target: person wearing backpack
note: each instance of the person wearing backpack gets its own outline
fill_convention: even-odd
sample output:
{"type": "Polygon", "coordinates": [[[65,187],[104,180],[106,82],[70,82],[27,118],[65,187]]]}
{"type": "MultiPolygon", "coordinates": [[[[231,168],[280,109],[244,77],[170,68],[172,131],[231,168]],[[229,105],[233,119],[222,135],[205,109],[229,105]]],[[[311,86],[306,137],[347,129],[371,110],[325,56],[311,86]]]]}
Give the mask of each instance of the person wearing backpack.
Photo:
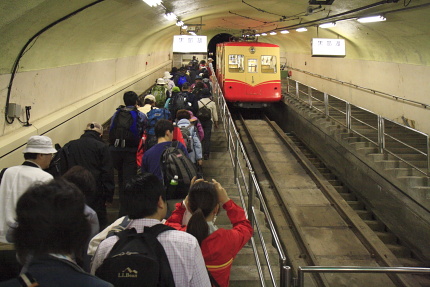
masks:
{"type": "Polygon", "coordinates": [[[166,83],[164,79],[162,78],[158,78],[156,82],[156,85],[151,89],[151,93],[155,98],[156,106],[160,108],[164,107],[165,101],[166,103],[167,98],[169,98],[170,94],[167,87],[166,88],[166,83]]]}
{"type": "Polygon", "coordinates": [[[166,216],[167,208],[165,191],[161,182],[152,174],[146,173],[135,177],[124,190],[125,206],[128,216],[131,220],[124,231],[118,232],[102,241],[97,249],[92,261],[91,272],[100,278],[113,283],[116,287],[151,286],[211,286],[209,278],[199,245],[195,237],[185,232],[176,230],[162,224],[161,220],[166,216]],[[126,255],[120,256],[114,256],[122,251],[126,255]],[[142,236],[146,241],[141,241],[142,236]],[[124,276],[118,277],[118,273],[124,276]]]}
{"type": "Polygon", "coordinates": [[[188,196],[182,203],[177,203],[176,208],[167,220],[165,224],[187,232],[195,236],[200,244],[205,262],[209,272],[218,284],[218,286],[225,287],[229,286],[231,268],[235,257],[245,244],[249,241],[253,234],[253,228],[246,216],[245,211],[232,200],[229,197],[225,189],[213,178],[211,183],[200,179],[195,181],[191,186],[188,196]],[[221,207],[225,210],[233,227],[228,229],[220,228],[215,225],[216,216],[219,212],[221,207]],[[186,211],[191,212],[191,216],[187,222],[182,221],[186,218],[186,211]]]}
{"type": "Polygon", "coordinates": [[[195,166],[191,161],[186,147],[181,143],[177,141],[173,141],[173,133],[174,127],[173,123],[167,120],[160,119],[155,126],[155,133],[158,143],[144,153],[141,169],[142,173],[147,172],[152,173],[158,177],[168,191],[168,199],[185,198],[192,179],[197,173],[195,166]],[[173,187],[170,184],[174,176],[177,176],[176,183],[173,187]]]}
{"type": "MultiPolygon", "coordinates": [[[[137,110],[136,106],[138,97],[136,93],[132,91],[124,92],[123,98],[125,106],[120,106],[112,117],[109,132],[109,147],[111,154],[114,167],[118,173],[118,180],[120,203],[122,203],[122,191],[125,185],[137,172],[136,153],[141,139],[147,123],[147,118],[145,114],[137,110]]],[[[120,206],[119,216],[124,215],[122,207],[120,206]]]]}
{"type": "Polygon", "coordinates": [[[146,151],[148,150],[157,143],[157,138],[155,134],[155,126],[158,121],[162,119],[170,120],[172,116],[171,115],[169,110],[165,108],[156,108],[152,107],[150,111],[147,112],[147,124],[145,132],[146,138],[144,146],[144,150],[146,151]]]}
{"type": "MultiPolygon", "coordinates": [[[[172,96],[166,101],[165,109],[166,107],[169,111],[171,115],[171,120],[174,122],[177,111],[183,109],[188,109],[190,108],[190,104],[188,103],[187,96],[189,96],[185,93],[180,91],[179,87],[174,87],[172,92],[172,96]]],[[[187,83],[183,84],[187,86],[187,83]]]]}
{"type": "Polygon", "coordinates": [[[196,165],[201,166],[203,162],[202,161],[203,156],[202,155],[202,150],[201,143],[199,139],[196,127],[190,122],[191,116],[187,110],[183,109],[177,111],[176,115],[177,125],[181,130],[184,139],[186,143],[187,151],[188,151],[190,160],[196,165]]]}
{"type": "Polygon", "coordinates": [[[190,111],[194,114],[197,113],[198,109],[198,103],[197,96],[192,93],[191,94],[191,89],[190,84],[186,83],[182,86],[181,91],[186,97],[187,102],[188,106],[186,109],[190,111]]]}
{"type": "Polygon", "coordinates": [[[199,109],[196,115],[200,121],[203,127],[204,133],[204,138],[202,142],[203,150],[203,157],[206,161],[209,159],[210,149],[210,144],[212,128],[213,124],[218,129],[218,117],[216,108],[216,104],[211,99],[211,95],[208,89],[202,89],[202,99],[198,101],[199,109]]]}
{"type": "Polygon", "coordinates": [[[190,83],[191,83],[191,79],[190,78],[186,73],[186,69],[184,67],[180,67],[178,72],[175,76],[174,78],[174,82],[177,87],[181,88],[183,84],[187,82],[190,83]]]}

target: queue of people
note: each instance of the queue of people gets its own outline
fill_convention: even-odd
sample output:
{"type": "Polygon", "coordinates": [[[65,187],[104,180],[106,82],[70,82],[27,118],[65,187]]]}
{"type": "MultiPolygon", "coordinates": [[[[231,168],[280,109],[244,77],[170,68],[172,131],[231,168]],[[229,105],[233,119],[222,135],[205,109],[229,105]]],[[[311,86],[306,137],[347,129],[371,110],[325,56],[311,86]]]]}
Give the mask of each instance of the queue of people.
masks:
{"type": "MultiPolygon", "coordinates": [[[[202,179],[203,160],[209,159],[212,126],[217,127],[217,112],[210,90],[201,78],[206,75],[194,75],[195,84],[183,68],[166,71],[163,78],[158,79],[156,86],[165,87],[159,95],[144,95],[142,104],[134,91],[125,92],[123,98],[124,104],[115,111],[110,121],[108,145],[103,142],[103,126],[95,122],[88,122],[81,137],[55,149],[50,138],[46,136],[30,136],[24,151],[24,164],[2,169],[0,175],[0,245],[9,246],[0,250],[0,286],[155,286],[162,281],[163,286],[228,286],[231,266],[236,255],[252,235],[253,230],[242,209],[231,200],[223,187],[216,181],[209,182],[202,179]],[[114,168],[117,172],[120,208],[117,220],[108,227],[106,208],[112,204],[114,189],[114,168]],[[214,222],[221,206],[225,209],[234,228],[228,229],[218,228],[214,222]],[[114,254],[132,253],[146,248],[152,256],[119,256],[114,254]],[[155,140],[152,146],[145,144],[151,131],[155,140]],[[176,202],[175,210],[169,210],[168,200],[176,202]],[[135,244],[144,238],[146,243],[135,244]]],[[[192,69],[200,72],[208,65],[201,62],[192,69]]]]}

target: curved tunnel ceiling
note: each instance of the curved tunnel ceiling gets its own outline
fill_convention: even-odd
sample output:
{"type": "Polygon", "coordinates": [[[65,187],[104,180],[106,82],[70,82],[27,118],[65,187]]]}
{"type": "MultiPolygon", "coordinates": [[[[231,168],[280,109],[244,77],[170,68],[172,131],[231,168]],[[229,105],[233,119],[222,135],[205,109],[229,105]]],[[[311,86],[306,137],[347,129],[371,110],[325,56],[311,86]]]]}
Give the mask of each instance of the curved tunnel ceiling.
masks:
{"type": "MultiPolygon", "coordinates": [[[[430,19],[430,6],[428,0],[388,0],[384,1],[368,0],[335,0],[332,5],[310,5],[308,0],[179,0],[163,0],[163,6],[151,7],[141,0],[104,0],[71,17],[48,30],[33,41],[20,64],[19,71],[34,70],[130,56],[158,51],[171,52],[172,36],[180,32],[174,21],[167,21],[163,16],[167,9],[175,13],[186,24],[203,24],[200,34],[208,36],[208,40],[220,32],[239,36],[242,29],[250,28],[260,32],[280,31],[285,28],[289,30],[290,34],[260,37],[260,41],[275,43],[280,45],[284,51],[300,54],[310,54],[310,38],[344,38],[347,42],[347,58],[426,65],[430,64],[430,39],[429,35],[430,19]],[[378,23],[364,24],[358,23],[354,18],[363,15],[372,15],[384,13],[388,21],[378,23]],[[317,28],[317,24],[327,22],[327,16],[332,21],[337,20],[336,27],[329,29],[317,28]],[[303,25],[308,26],[308,31],[300,34],[294,30],[303,25]]],[[[0,74],[10,73],[15,59],[26,42],[41,29],[74,11],[95,2],[91,0],[5,0],[0,2],[0,74]]],[[[318,3],[326,2],[314,0],[318,3]]]]}

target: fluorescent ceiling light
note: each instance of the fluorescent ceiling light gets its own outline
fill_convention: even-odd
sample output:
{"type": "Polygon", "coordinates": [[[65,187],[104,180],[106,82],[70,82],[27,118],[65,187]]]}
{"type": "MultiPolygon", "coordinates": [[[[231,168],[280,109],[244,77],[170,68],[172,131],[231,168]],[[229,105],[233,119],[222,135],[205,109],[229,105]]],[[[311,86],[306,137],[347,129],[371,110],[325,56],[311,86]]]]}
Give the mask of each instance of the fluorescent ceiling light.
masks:
{"type": "Polygon", "coordinates": [[[184,22],[179,20],[176,22],[177,27],[178,26],[183,26],[184,24],[184,22]]]}
{"type": "Polygon", "coordinates": [[[261,33],[262,36],[267,36],[267,33],[261,33]]]}
{"type": "Polygon", "coordinates": [[[194,36],[196,36],[196,33],[191,31],[189,33],[194,36]]]}
{"type": "Polygon", "coordinates": [[[154,7],[161,4],[162,0],[143,0],[145,3],[152,7],[154,7]]]}
{"type": "Polygon", "coordinates": [[[274,32],[270,32],[270,35],[276,35],[277,33],[273,31],[274,32]]]}
{"type": "Polygon", "coordinates": [[[182,28],[183,29],[185,30],[189,27],[187,25],[183,25],[182,28]]]}
{"type": "Polygon", "coordinates": [[[303,27],[296,29],[297,32],[303,32],[307,31],[307,28],[303,27]]]}
{"type": "Polygon", "coordinates": [[[287,34],[290,32],[287,30],[283,30],[279,33],[283,34],[287,34]]]}
{"type": "Polygon", "coordinates": [[[165,13],[164,15],[166,19],[171,20],[175,20],[177,17],[174,13],[170,12],[169,13],[165,13]]]}
{"type": "Polygon", "coordinates": [[[374,16],[359,18],[356,20],[362,23],[366,23],[375,22],[385,21],[386,19],[386,18],[380,15],[376,15],[378,16],[374,16]]]}
{"type": "Polygon", "coordinates": [[[330,22],[328,23],[320,24],[319,27],[322,28],[330,28],[336,26],[336,23],[334,22],[330,22]]]}
{"type": "Polygon", "coordinates": [[[259,37],[261,35],[259,34],[255,34],[255,36],[259,37]]]}

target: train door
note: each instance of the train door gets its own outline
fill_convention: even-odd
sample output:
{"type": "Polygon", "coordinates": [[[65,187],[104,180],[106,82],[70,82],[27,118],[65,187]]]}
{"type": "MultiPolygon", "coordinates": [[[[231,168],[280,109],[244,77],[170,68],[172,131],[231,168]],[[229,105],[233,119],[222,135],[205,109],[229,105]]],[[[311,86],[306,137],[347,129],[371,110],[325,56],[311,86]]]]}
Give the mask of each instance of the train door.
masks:
{"type": "Polygon", "coordinates": [[[261,91],[259,88],[258,84],[261,82],[259,70],[259,56],[255,55],[252,55],[245,58],[246,66],[246,79],[245,79],[247,84],[246,87],[246,94],[249,95],[261,95],[261,91]]]}

